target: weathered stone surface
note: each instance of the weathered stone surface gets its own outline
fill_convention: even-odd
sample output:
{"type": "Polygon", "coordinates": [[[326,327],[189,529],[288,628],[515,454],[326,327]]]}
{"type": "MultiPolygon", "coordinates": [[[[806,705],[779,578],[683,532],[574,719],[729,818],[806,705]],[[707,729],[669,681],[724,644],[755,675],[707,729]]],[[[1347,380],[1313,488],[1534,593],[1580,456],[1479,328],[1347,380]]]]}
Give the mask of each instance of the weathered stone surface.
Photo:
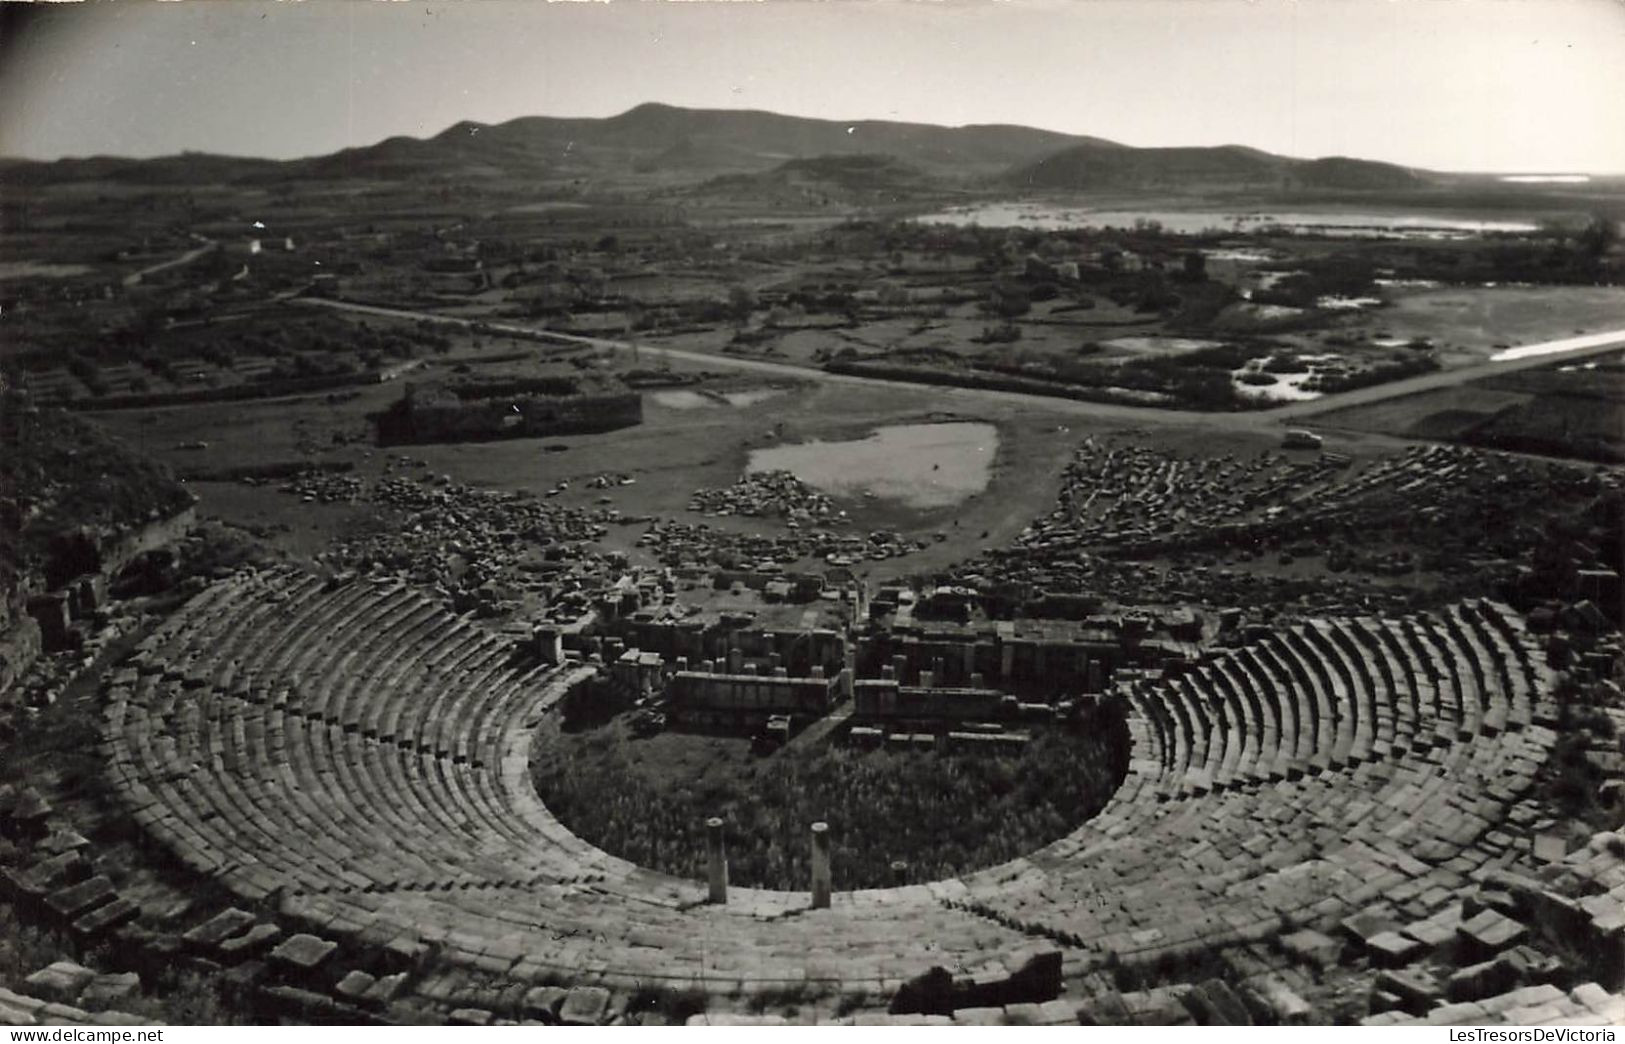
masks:
{"type": "Polygon", "coordinates": [[[1491,909],[1484,909],[1458,927],[1457,932],[1466,952],[1474,956],[1491,957],[1523,940],[1528,934],[1526,926],[1491,909]]]}
{"type": "Polygon", "coordinates": [[[375,977],[364,971],[357,969],[349,972],[335,985],[334,990],[340,997],[353,1003],[357,1003],[366,999],[368,993],[376,983],[375,977]]]}
{"type": "Polygon", "coordinates": [[[95,939],[135,921],[139,917],[140,907],[135,902],[123,897],[119,897],[76,918],[71,926],[74,933],[84,939],[95,939]]]}
{"type": "Polygon", "coordinates": [[[186,945],[198,952],[207,952],[256,923],[256,919],[251,913],[235,908],[228,908],[183,933],[181,937],[186,945]]]}
{"type": "Polygon", "coordinates": [[[1403,968],[1381,972],[1376,981],[1376,988],[1391,993],[1399,998],[1400,1006],[1412,1014],[1420,1015],[1430,1009],[1443,995],[1437,982],[1429,972],[1419,968],[1403,968]]]}
{"type": "Polygon", "coordinates": [[[217,951],[223,960],[229,962],[260,954],[271,947],[282,935],[282,931],[277,925],[266,923],[257,923],[244,932],[218,943],[217,951]]]}
{"type": "Polygon", "coordinates": [[[105,875],[97,875],[77,884],[51,893],[45,900],[48,907],[63,919],[71,921],[112,900],[116,895],[110,880],[105,875]]]}
{"type": "Polygon", "coordinates": [[[1362,945],[1367,945],[1370,939],[1398,928],[1398,923],[1394,920],[1391,909],[1386,904],[1373,907],[1369,907],[1349,917],[1343,919],[1339,924],[1339,929],[1352,940],[1362,945]]]}
{"type": "Polygon", "coordinates": [[[117,1008],[124,1004],[141,989],[140,976],[132,971],[127,973],[98,975],[77,998],[77,1005],[93,1012],[117,1008]]]}
{"type": "Polygon", "coordinates": [[[311,972],[322,966],[337,949],[337,943],[311,935],[302,933],[291,936],[271,951],[270,958],[273,963],[280,964],[299,972],[311,972]]]}
{"type": "Polygon", "coordinates": [[[568,994],[568,990],[555,986],[534,987],[525,993],[523,1000],[523,1010],[529,1017],[551,1022],[557,1022],[560,1008],[568,994]]]}
{"type": "Polygon", "coordinates": [[[974,1007],[958,1009],[952,1013],[955,1024],[970,1026],[997,1026],[1006,1024],[1005,1011],[1002,1007],[974,1007]]]}
{"type": "Polygon", "coordinates": [[[365,998],[368,1003],[376,1005],[384,1005],[394,1000],[405,988],[409,974],[404,972],[379,977],[367,991],[365,998]]]}
{"type": "Polygon", "coordinates": [[[96,972],[79,964],[68,961],[58,961],[31,974],[24,979],[24,987],[31,995],[46,1001],[72,1003],[96,977],[96,972]]]}
{"type": "Polygon", "coordinates": [[[1426,947],[1419,941],[1394,931],[1385,931],[1365,940],[1367,950],[1373,962],[1382,967],[1397,967],[1409,963],[1425,951],[1426,947]]]}
{"type": "Polygon", "coordinates": [[[1335,940],[1313,929],[1302,929],[1280,937],[1280,945],[1287,954],[1301,961],[1323,968],[1329,967],[1335,964],[1341,951],[1341,945],[1335,940]]]}
{"type": "Polygon", "coordinates": [[[603,987],[579,986],[570,989],[559,1010],[560,1021],[565,1025],[598,1025],[607,1017],[611,993],[603,987]]]}

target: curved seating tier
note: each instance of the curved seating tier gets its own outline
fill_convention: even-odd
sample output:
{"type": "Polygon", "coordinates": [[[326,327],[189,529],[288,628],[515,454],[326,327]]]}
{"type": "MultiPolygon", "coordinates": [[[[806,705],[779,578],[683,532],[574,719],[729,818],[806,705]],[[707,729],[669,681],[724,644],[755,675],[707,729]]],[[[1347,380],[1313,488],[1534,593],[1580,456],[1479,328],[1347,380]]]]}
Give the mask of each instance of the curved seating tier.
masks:
{"type": "Polygon", "coordinates": [[[112,775],[136,822],[192,870],[314,929],[410,959],[427,955],[515,979],[694,984],[723,991],[818,979],[885,989],[936,964],[968,972],[1061,944],[1073,969],[1096,966],[1108,951],[1133,959],[1269,936],[1283,920],[1339,916],[1382,893],[1454,882],[1488,857],[1476,845],[1527,786],[1553,736],[1541,724],[1550,680],[1512,612],[1480,602],[1401,620],[1313,620],[1158,681],[1126,685],[1134,747],[1126,782],[1099,817],[1033,855],[953,881],[837,894],[831,910],[808,911],[808,894],[733,889],[726,907],[705,906],[703,884],[651,873],[586,844],[553,819],[529,785],[529,744],[536,722],[590,667],[539,668],[516,656],[512,644],[400,584],[357,580],[338,586],[292,571],[243,574],[208,588],[146,639],[108,685],[106,736],[112,775]]]}

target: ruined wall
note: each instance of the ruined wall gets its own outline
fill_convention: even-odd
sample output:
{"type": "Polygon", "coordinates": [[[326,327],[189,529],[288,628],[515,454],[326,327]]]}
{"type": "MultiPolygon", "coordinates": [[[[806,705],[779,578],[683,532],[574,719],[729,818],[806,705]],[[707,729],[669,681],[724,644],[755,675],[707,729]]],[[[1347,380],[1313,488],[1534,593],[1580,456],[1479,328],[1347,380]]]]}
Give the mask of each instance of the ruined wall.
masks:
{"type": "Polygon", "coordinates": [[[904,687],[894,679],[868,679],[854,683],[854,712],[859,719],[937,719],[949,721],[992,720],[998,716],[1000,704],[1005,694],[993,689],[904,687]]]}
{"type": "MultiPolygon", "coordinates": [[[[45,649],[61,644],[73,617],[72,606],[84,607],[80,599],[68,593],[54,595],[47,592],[43,579],[37,576],[20,577],[14,599],[9,599],[0,618],[0,694],[7,691],[45,649]],[[59,626],[53,626],[49,635],[41,626],[41,618],[52,622],[59,611],[63,615],[59,626]]],[[[125,532],[102,536],[97,542],[97,569],[69,583],[77,588],[79,579],[89,579],[98,599],[105,597],[106,585],[138,555],[173,544],[196,524],[196,506],[125,532]]]]}
{"type": "Polygon", "coordinates": [[[901,684],[928,684],[921,679],[928,673],[932,684],[975,688],[996,687],[1008,692],[1050,695],[1102,691],[1107,677],[1120,666],[1155,666],[1174,655],[1166,643],[1136,641],[1129,637],[1109,638],[1110,632],[1084,632],[1076,639],[1026,637],[995,631],[990,633],[954,635],[889,632],[859,638],[855,657],[859,676],[874,679],[888,668],[901,684]]]}
{"type": "Polygon", "coordinates": [[[725,664],[736,649],[739,656],[760,659],[779,656],[779,663],[793,675],[809,676],[814,667],[822,667],[828,675],[844,667],[846,647],[845,637],[833,630],[787,631],[748,630],[721,622],[703,625],[693,621],[654,621],[623,617],[606,628],[623,638],[627,647],[657,652],[670,659],[685,657],[695,663],[709,658],[725,664]]]}
{"type": "Polygon", "coordinates": [[[197,524],[197,513],[194,505],[171,516],[105,539],[100,546],[101,560],[100,576],[110,581],[139,555],[165,547],[179,540],[197,524]]]}
{"type": "Polygon", "coordinates": [[[428,401],[403,400],[377,418],[379,439],[386,444],[468,441],[605,432],[642,423],[642,399],[637,392],[625,391],[556,396],[538,395],[468,399],[447,396],[428,401]]]}
{"type": "Polygon", "coordinates": [[[803,677],[720,674],[701,671],[680,671],[672,676],[668,690],[672,707],[679,712],[720,711],[742,714],[825,714],[834,706],[842,681],[840,677],[803,677]]]}

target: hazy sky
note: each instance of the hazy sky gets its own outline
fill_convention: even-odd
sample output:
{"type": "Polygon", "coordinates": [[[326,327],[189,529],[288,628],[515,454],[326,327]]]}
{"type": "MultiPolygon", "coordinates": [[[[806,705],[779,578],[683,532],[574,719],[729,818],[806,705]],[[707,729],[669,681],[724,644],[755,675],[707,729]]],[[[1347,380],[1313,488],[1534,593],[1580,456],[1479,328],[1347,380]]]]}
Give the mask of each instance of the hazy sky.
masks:
{"type": "Polygon", "coordinates": [[[649,99],[687,106],[750,108],[833,118],[886,118],[950,124],[1021,123],[1144,145],[1240,143],[1294,155],[1351,155],[1452,170],[1625,172],[1625,2],[1614,0],[950,0],[770,0],[764,3],[659,2],[547,3],[511,0],[310,0],[294,4],[255,0],[103,1],[44,5],[0,4],[0,154],[40,157],[95,154],[154,155],[186,149],[280,157],[321,153],[398,134],[429,135],[463,118],[492,122],[527,114],[607,116],[649,99]]]}

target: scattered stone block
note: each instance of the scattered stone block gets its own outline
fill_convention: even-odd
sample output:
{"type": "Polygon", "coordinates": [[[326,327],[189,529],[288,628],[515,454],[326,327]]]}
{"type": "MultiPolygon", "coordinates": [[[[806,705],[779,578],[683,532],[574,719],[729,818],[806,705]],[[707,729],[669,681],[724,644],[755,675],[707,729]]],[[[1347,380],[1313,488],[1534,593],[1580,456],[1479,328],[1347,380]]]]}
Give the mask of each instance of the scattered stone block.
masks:
{"type": "Polygon", "coordinates": [[[41,1022],[48,1024],[84,1024],[91,1021],[90,1014],[81,1008],[56,1002],[49,1002],[41,1010],[39,1014],[41,1022]]]}
{"type": "Polygon", "coordinates": [[[60,828],[52,831],[50,835],[39,843],[38,848],[45,852],[53,855],[71,851],[81,851],[90,847],[90,841],[72,829],[60,828]]]}
{"type": "Polygon", "coordinates": [[[546,1022],[557,1022],[560,1008],[568,994],[566,989],[555,986],[541,986],[527,990],[523,1000],[523,1011],[528,1017],[546,1022]]]}
{"type": "Polygon", "coordinates": [[[37,1020],[30,1010],[14,1004],[0,996],[0,1026],[13,1027],[25,1027],[37,1025],[37,1020]]]}
{"type": "Polygon", "coordinates": [[[473,1008],[459,1008],[452,1011],[448,1017],[448,1023],[452,1025],[469,1026],[483,1026],[490,1025],[493,1019],[492,1013],[483,1009],[473,1008]]]}
{"type": "Polygon", "coordinates": [[[29,994],[46,1001],[73,1002],[96,977],[96,973],[90,969],[71,961],[58,961],[24,978],[24,986],[29,994]]]}
{"type": "Polygon", "coordinates": [[[1445,987],[1446,995],[1451,1002],[1467,1002],[1502,993],[1516,985],[1516,971],[1507,963],[1497,958],[1458,969],[1448,977],[1445,987]]]}
{"type": "Polygon", "coordinates": [[[308,934],[300,933],[290,937],[271,951],[270,959],[273,964],[282,966],[298,974],[307,975],[315,972],[327,961],[338,948],[336,943],[308,934]]]}
{"type": "Polygon", "coordinates": [[[282,930],[277,925],[266,923],[259,923],[254,925],[245,932],[227,939],[219,944],[217,948],[223,960],[229,962],[262,953],[274,944],[282,935],[282,930]]]}
{"type": "Polygon", "coordinates": [[[1548,863],[1562,862],[1567,853],[1565,840],[1561,835],[1553,834],[1539,834],[1534,837],[1532,844],[1532,854],[1537,862],[1548,863]]]}
{"type": "Polygon", "coordinates": [[[111,901],[116,895],[110,880],[105,875],[97,875],[77,884],[50,894],[46,899],[46,905],[62,919],[71,922],[86,913],[111,901]]]}
{"type": "Polygon", "coordinates": [[[685,1022],[685,1026],[713,1026],[736,1027],[744,1026],[761,1027],[790,1025],[783,1016],[763,1014],[759,1015],[752,1015],[732,1013],[699,1013],[689,1017],[685,1022]]]}
{"type": "Polygon", "coordinates": [[[193,951],[202,953],[212,951],[223,942],[245,930],[256,922],[254,915],[236,908],[228,908],[182,934],[181,939],[193,951]]]}
{"type": "Polygon", "coordinates": [[[1425,952],[1432,952],[1452,942],[1456,938],[1455,928],[1430,920],[1411,922],[1402,929],[1403,934],[1421,943],[1425,952]]]}
{"type": "Polygon", "coordinates": [[[1404,1002],[1402,997],[1392,991],[1380,988],[1374,988],[1371,993],[1368,1004],[1368,1009],[1372,1015],[1390,1014],[1404,1011],[1404,1002]]]}
{"type": "Polygon", "coordinates": [[[135,921],[140,913],[139,905],[123,896],[117,898],[77,918],[70,926],[75,935],[83,939],[95,939],[135,921]]]}
{"type": "Polygon", "coordinates": [[[1527,927],[1492,909],[1484,909],[1458,927],[1457,934],[1467,958],[1491,958],[1508,948],[1522,941],[1528,934],[1527,927]]]}
{"type": "Polygon", "coordinates": [[[84,880],[91,875],[91,867],[78,850],[69,850],[34,864],[28,872],[36,884],[46,890],[64,887],[84,880]]]}
{"type": "Polygon", "coordinates": [[[409,973],[397,973],[378,978],[367,991],[365,999],[369,1004],[379,1006],[386,1005],[396,999],[404,989],[409,973]]]}
{"type": "Polygon", "coordinates": [[[1442,991],[1433,976],[1422,968],[1404,968],[1381,972],[1376,981],[1376,989],[1397,996],[1401,1007],[1410,1014],[1422,1015],[1442,998],[1442,991]]]}
{"type": "Polygon", "coordinates": [[[1318,968],[1324,969],[1336,964],[1341,950],[1341,945],[1330,937],[1312,929],[1302,929],[1281,937],[1279,941],[1281,947],[1289,956],[1318,968]]]}
{"type": "Polygon", "coordinates": [[[1038,1005],[1038,1020],[1036,1024],[1046,1026],[1077,1025],[1079,1021],[1076,1003],[1057,999],[1044,1002],[1038,1005]]]}
{"type": "Polygon", "coordinates": [[[128,1013],[119,1011],[92,1012],[91,1019],[92,1024],[102,1026],[131,1026],[152,1025],[150,1021],[128,1013]]]}
{"type": "Polygon", "coordinates": [[[1005,1010],[1001,1007],[974,1007],[960,1009],[953,1012],[954,1024],[972,1026],[996,1026],[1005,1024],[1005,1010]]]}
{"type": "Polygon", "coordinates": [[[1409,963],[1421,955],[1426,949],[1423,943],[1394,931],[1385,931],[1366,940],[1367,951],[1374,963],[1381,967],[1390,968],[1402,966],[1409,963]]]}
{"type": "Polygon", "coordinates": [[[367,998],[367,994],[376,982],[375,977],[364,971],[357,969],[349,972],[337,983],[334,989],[336,994],[352,1003],[363,1003],[367,998]]]}
{"type": "Polygon", "coordinates": [[[325,995],[301,988],[283,985],[262,987],[260,994],[263,1004],[271,1011],[282,1015],[289,1014],[315,1022],[329,1021],[338,1009],[336,1003],[325,995]]]}
{"type": "Polygon", "coordinates": [[[610,994],[604,987],[578,986],[569,990],[559,1010],[560,1021],[565,1025],[587,1026],[600,1024],[608,1013],[610,994]]]}
{"type": "Polygon", "coordinates": [[[1339,930],[1351,940],[1363,946],[1368,944],[1371,938],[1397,929],[1398,925],[1394,920],[1390,909],[1385,905],[1378,905],[1362,910],[1355,914],[1345,918],[1339,924],[1339,930]]]}
{"type": "Polygon", "coordinates": [[[140,976],[132,971],[127,973],[98,975],[84,990],[77,999],[77,1004],[89,1011],[103,1011],[116,1008],[124,1004],[141,989],[140,976]]]}

